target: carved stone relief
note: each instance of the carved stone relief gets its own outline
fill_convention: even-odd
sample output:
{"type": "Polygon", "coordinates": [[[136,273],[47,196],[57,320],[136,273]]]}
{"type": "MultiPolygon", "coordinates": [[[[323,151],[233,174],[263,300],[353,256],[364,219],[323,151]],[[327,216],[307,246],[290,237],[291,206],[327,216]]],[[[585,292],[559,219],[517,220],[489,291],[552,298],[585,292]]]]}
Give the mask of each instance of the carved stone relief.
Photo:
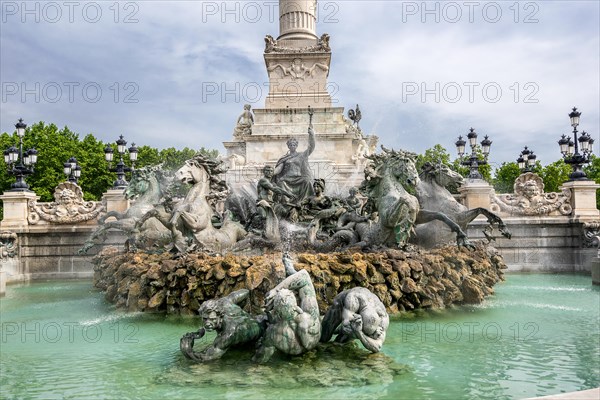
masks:
{"type": "Polygon", "coordinates": [[[105,208],[101,202],[87,201],[83,201],[83,193],[80,187],[76,183],[70,182],[63,182],[56,187],[54,194],[55,202],[45,203],[38,203],[34,200],[30,200],[28,204],[29,208],[28,222],[31,224],[36,224],[41,220],[58,224],[72,224],[87,221],[96,218],[105,208]]]}
{"type": "Polygon", "coordinates": [[[18,237],[16,233],[8,231],[3,231],[5,232],[0,232],[0,261],[4,261],[9,258],[13,258],[17,255],[18,243],[18,237]]]}
{"type": "Polygon", "coordinates": [[[301,58],[296,58],[290,63],[289,68],[281,64],[276,64],[272,65],[267,68],[268,72],[272,72],[278,69],[282,72],[282,77],[290,76],[294,80],[300,80],[304,81],[308,77],[313,77],[317,70],[317,68],[325,72],[329,71],[329,67],[326,64],[316,63],[310,67],[307,67],[304,63],[301,58]]]}
{"type": "Polygon", "coordinates": [[[279,45],[277,40],[276,40],[270,35],[265,35],[265,53],[330,53],[331,49],[329,44],[330,36],[326,33],[321,36],[316,45],[312,46],[305,47],[299,48],[287,47],[279,45]]]}
{"type": "Polygon", "coordinates": [[[491,195],[491,203],[490,211],[497,213],[504,213],[514,215],[547,215],[551,214],[558,215],[569,215],[572,213],[571,198],[571,191],[566,189],[559,193],[544,193],[544,185],[541,177],[530,171],[519,176],[516,180],[514,186],[514,194],[491,195]]]}
{"type": "Polygon", "coordinates": [[[600,257],[600,220],[587,222],[583,224],[582,245],[585,248],[589,248],[598,247],[598,257],[600,257]]]}

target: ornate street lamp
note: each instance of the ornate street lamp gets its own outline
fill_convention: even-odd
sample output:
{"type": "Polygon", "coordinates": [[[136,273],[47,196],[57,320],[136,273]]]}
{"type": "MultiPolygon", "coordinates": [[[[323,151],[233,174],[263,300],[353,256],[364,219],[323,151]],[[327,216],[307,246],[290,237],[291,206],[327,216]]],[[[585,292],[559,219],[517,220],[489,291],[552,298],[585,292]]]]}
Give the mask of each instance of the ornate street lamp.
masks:
{"type": "Polygon", "coordinates": [[[138,150],[134,142],[129,149],[126,148],[127,142],[121,134],[119,138],[116,142],[117,146],[117,151],[119,154],[119,161],[114,169],[110,167],[113,160],[114,153],[111,146],[107,145],[104,151],[106,160],[109,164],[109,171],[117,173],[117,179],[113,185],[113,189],[123,189],[127,187],[128,183],[125,179],[125,173],[134,171],[135,161],[137,160],[138,150]],[[123,156],[127,151],[132,164],[131,168],[126,166],[123,161],[123,156]]]}
{"type": "Polygon", "coordinates": [[[67,177],[69,182],[78,183],[78,180],[81,175],[81,167],[79,166],[75,157],[71,157],[65,164],[64,162],[64,168],[63,172],[67,177]]]}
{"type": "MultiPolygon", "coordinates": [[[[482,152],[484,157],[481,160],[476,153],[477,141],[478,135],[472,127],[467,135],[467,137],[471,150],[471,154],[469,158],[465,160],[461,160],[461,165],[468,166],[470,170],[469,179],[483,179],[483,176],[479,173],[478,169],[480,165],[486,165],[492,142],[486,135],[481,143],[482,152]]],[[[458,139],[455,143],[459,158],[462,158],[465,153],[465,147],[466,143],[460,135],[458,139]]]]}
{"type": "Polygon", "coordinates": [[[587,180],[587,176],[583,170],[583,165],[590,162],[590,156],[593,150],[593,146],[594,140],[584,130],[578,140],[577,133],[578,133],[577,128],[580,122],[581,111],[580,113],[575,106],[569,115],[571,124],[573,128],[573,140],[569,137],[562,135],[561,139],[558,142],[564,161],[572,166],[573,171],[570,175],[570,181],[579,180],[587,180]]]}
{"type": "Polygon", "coordinates": [[[535,165],[537,157],[532,150],[525,146],[524,150],[522,150],[517,160],[518,165],[522,173],[528,172],[532,172],[532,170],[535,165]]]}
{"type": "Polygon", "coordinates": [[[34,170],[34,165],[37,163],[38,153],[34,148],[29,149],[24,154],[23,149],[23,139],[27,126],[20,118],[18,122],[15,126],[17,134],[19,138],[19,148],[12,146],[4,151],[4,159],[8,167],[8,173],[16,177],[16,182],[11,185],[11,191],[29,191],[29,186],[25,181],[25,176],[33,174],[34,170]]]}

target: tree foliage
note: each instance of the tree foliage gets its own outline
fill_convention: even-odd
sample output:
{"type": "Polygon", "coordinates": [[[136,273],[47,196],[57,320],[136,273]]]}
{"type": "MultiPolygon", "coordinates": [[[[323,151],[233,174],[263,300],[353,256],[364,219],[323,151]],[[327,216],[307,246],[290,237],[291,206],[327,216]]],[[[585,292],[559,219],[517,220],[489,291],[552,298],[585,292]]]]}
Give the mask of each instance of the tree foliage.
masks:
{"type": "Polygon", "coordinates": [[[503,162],[501,166],[496,169],[493,184],[496,193],[513,193],[514,182],[522,172],[516,162],[503,162]]]}
{"type": "Polygon", "coordinates": [[[431,148],[426,150],[424,154],[420,154],[417,156],[416,167],[420,172],[423,165],[428,162],[436,164],[441,163],[451,168],[452,164],[450,159],[450,155],[444,147],[440,144],[436,144],[431,148]]]}
{"type": "Polygon", "coordinates": [[[542,169],[539,173],[543,180],[544,184],[544,192],[558,192],[561,185],[569,180],[569,176],[572,172],[572,168],[561,159],[549,164],[542,169]]]}

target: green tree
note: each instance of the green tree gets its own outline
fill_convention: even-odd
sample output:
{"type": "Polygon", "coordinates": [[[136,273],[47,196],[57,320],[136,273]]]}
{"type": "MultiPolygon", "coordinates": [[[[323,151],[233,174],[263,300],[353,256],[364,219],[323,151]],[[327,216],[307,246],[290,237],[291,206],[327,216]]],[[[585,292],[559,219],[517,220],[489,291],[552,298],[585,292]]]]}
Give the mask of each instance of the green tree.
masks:
{"type": "MultiPolygon", "coordinates": [[[[108,171],[104,155],[104,149],[106,145],[89,133],[82,141],[78,135],[66,127],[59,129],[56,125],[39,122],[28,127],[24,139],[23,150],[34,147],[38,150],[38,162],[35,166],[35,173],[25,178],[31,189],[40,197],[40,201],[46,202],[53,201],[53,194],[55,187],[66,179],[63,170],[63,164],[74,155],[82,169],[82,173],[79,182],[84,194],[84,200],[100,200],[102,196],[112,185],[116,178],[115,174],[108,171]]],[[[191,158],[198,152],[215,159],[219,154],[217,150],[209,150],[202,147],[197,151],[186,147],[182,150],[171,148],[159,150],[148,146],[139,146],[138,151],[138,159],[136,167],[163,163],[163,169],[172,170],[180,168],[186,160],[191,158]]],[[[18,146],[19,142],[16,132],[0,134],[0,146],[5,149],[13,145],[18,146]]],[[[14,176],[9,175],[6,168],[2,168],[0,172],[0,190],[5,191],[10,190],[12,184],[15,180],[14,176]]],[[[129,157],[125,156],[124,161],[127,165],[131,165],[129,157]]],[[[112,144],[115,156],[117,158],[116,145],[112,144]]]]}
{"type": "Polygon", "coordinates": [[[428,162],[437,164],[441,162],[443,164],[449,167],[453,166],[450,160],[450,155],[446,149],[440,144],[436,144],[434,147],[427,149],[424,154],[419,154],[417,157],[416,166],[418,171],[420,171],[423,165],[428,162]]]}
{"type": "Polygon", "coordinates": [[[521,173],[521,170],[516,162],[503,162],[501,166],[496,169],[494,178],[493,183],[494,188],[497,193],[513,193],[514,189],[514,183],[515,181],[521,173]]]}
{"type": "Polygon", "coordinates": [[[561,159],[560,159],[544,167],[539,173],[543,180],[544,184],[544,192],[555,192],[559,191],[559,187],[564,183],[569,180],[569,176],[572,172],[572,168],[561,159]]]}

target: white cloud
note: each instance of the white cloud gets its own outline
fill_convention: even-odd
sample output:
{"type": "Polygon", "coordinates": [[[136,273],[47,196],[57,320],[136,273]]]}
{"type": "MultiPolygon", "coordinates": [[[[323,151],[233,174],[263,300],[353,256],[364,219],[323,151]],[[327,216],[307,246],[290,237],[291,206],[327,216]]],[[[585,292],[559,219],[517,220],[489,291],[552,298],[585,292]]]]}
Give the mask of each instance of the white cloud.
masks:
{"type": "MultiPolygon", "coordinates": [[[[433,15],[409,14],[410,6],[421,7],[422,2],[350,1],[321,1],[318,31],[331,33],[333,59],[330,80],[340,87],[335,96],[341,106],[362,105],[364,129],[378,134],[385,145],[421,151],[439,142],[453,152],[453,141],[471,126],[493,138],[492,161],[512,161],[525,144],[535,149],[543,163],[558,159],[557,139],[569,130],[567,114],[574,104],[582,109],[582,127],[600,140],[599,20],[598,3],[561,1],[519,3],[519,23],[514,23],[514,2],[501,2],[502,19],[491,24],[478,9],[471,24],[465,7],[458,23],[448,23],[442,14],[438,24],[433,15]],[[437,81],[451,98],[454,81],[462,88],[462,98],[455,104],[442,97],[438,103],[430,93],[422,103],[420,95],[401,96],[412,82],[432,90],[437,81]],[[480,89],[488,82],[502,88],[502,96],[496,104],[485,100],[480,89]],[[468,101],[468,88],[463,82],[479,82],[473,102],[468,101]],[[533,12],[539,23],[526,24],[522,21],[533,12]],[[528,93],[538,103],[525,103],[528,93]],[[531,3],[538,9],[524,7],[531,3]],[[515,103],[516,87],[520,89],[515,103]]],[[[57,103],[16,95],[3,94],[0,115],[0,131],[10,131],[17,118],[23,116],[30,123],[40,120],[65,125],[82,134],[93,133],[108,142],[122,134],[135,143],[162,147],[211,147],[224,151],[220,142],[229,140],[236,119],[247,99],[242,96],[206,96],[207,85],[216,84],[220,89],[268,81],[262,56],[264,34],[277,35],[278,22],[269,16],[269,7],[261,6],[262,17],[253,23],[248,2],[227,2],[230,10],[237,6],[241,14],[211,14],[211,5],[220,8],[222,2],[138,2],[137,23],[121,23],[131,9],[121,9],[117,24],[109,2],[103,4],[103,18],[96,24],[87,23],[77,12],[73,24],[64,18],[56,23],[27,21],[22,24],[20,15],[3,15],[0,39],[0,70],[3,89],[12,82],[25,85],[76,82],[81,86],[94,81],[102,88],[102,99],[96,103],[86,102],[79,89],[72,104],[65,93],[57,103]],[[128,94],[139,103],[123,102],[128,94]]],[[[443,8],[447,3],[429,2],[427,6],[443,8]]],[[[262,107],[266,93],[264,86],[261,100],[254,107],[262,107]]]]}

